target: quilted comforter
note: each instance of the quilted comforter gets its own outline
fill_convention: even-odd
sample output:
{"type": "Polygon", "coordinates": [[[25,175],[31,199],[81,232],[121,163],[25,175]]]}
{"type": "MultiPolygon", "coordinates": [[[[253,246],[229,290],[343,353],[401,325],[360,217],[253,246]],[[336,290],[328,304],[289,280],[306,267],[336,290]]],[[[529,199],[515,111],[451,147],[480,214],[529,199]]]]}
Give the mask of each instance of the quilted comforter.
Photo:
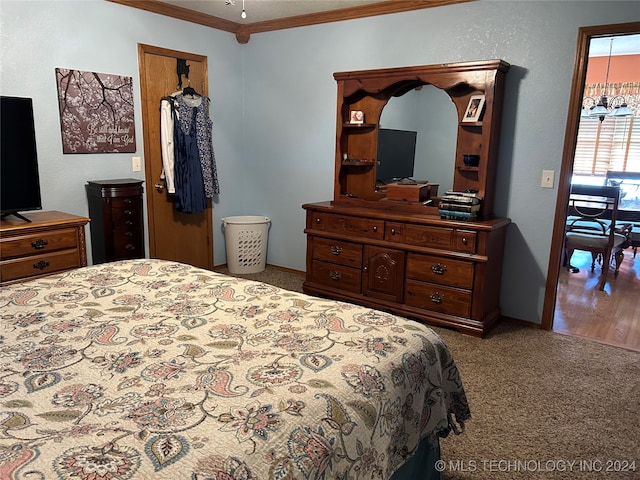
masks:
{"type": "Polygon", "coordinates": [[[437,443],[437,438],[459,430],[470,414],[461,380],[449,350],[436,333],[415,321],[351,304],[314,297],[173,262],[145,259],[93,266],[0,288],[0,479],[75,479],[98,480],[143,479],[388,479],[412,455],[422,440],[437,443]]]}

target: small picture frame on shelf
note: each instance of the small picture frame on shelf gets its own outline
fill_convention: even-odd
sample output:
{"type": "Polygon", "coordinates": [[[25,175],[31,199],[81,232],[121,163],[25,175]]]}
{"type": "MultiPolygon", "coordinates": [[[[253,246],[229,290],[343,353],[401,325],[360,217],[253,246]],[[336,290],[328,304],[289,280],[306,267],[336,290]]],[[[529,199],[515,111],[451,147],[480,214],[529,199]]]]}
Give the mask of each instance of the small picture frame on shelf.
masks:
{"type": "Polygon", "coordinates": [[[485,95],[478,94],[480,95],[472,95],[469,100],[466,110],[463,117],[462,122],[476,122],[480,121],[485,102],[485,95]]]}
{"type": "Polygon", "coordinates": [[[354,124],[363,124],[364,122],[364,112],[360,110],[353,110],[351,111],[350,112],[350,118],[349,123],[354,124]]]}

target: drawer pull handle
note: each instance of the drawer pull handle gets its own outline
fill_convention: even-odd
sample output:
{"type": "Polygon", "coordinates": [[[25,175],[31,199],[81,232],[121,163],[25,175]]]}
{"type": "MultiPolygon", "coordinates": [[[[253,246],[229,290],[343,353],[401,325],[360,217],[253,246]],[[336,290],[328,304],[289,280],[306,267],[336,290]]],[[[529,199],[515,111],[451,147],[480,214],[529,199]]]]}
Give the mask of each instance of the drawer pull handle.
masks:
{"type": "Polygon", "coordinates": [[[50,263],[46,261],[40,260],[40,261],[34,264],[33,263],[33,268],[36,269],[42,270],[46,268],[50,265],[50,263]]]}
{"type": "Polygon", "coordinates": [[[318,216],[315,220],[316,223],[319,224],[321,223],[321,220],[318,216]]]}
{"type": "Polygon", "coordinates": [[[126,209],[128,210],[124,210],[124,214],[127,215],[131,215],[133,214],[132,210],[126,209]]]}
{"type": "Polygon", "coordinates": [[[337,256],[341,254],[342,252],[342,248],[339,246],[335,245],[331,245],[330,248],[331,254],[337,256]]]}
{"type": "Polygon", "coordinates": [[[466,237],[462,237],[461,241],[463,245],[467,245],[468,243],[468,239],[466,237]]]}
{"type": "Polygon", "coordinates": [[[330,271],[329,273],[329,277],[333,280],[337,281],[341,279],[341,273],[336,271],[330,271]]]}
{"type": "Polygon", "coordinates": [[[131,237],[133,236],[133,232],[131,232],[127,231],[126,233],[125,231],[125,236],[127,237],[131,237]]]}
{"type": "Polygon", "coordinates": [[[377,233],[378,229],[378,228],[377,226],[373,226],[373,232],[376,233],[377,233]]]}
{"type": "Polygon", "coordinates": [[[131,251],[135,250],[135,245],[131,244],[127,244],[125,247],[126,250],[131,251]]]}
{"type": "Polygon", "coordinates": [[[395,235],[396,233],[396,232],[395,228],[392,228],[391,231],[391,235],[395,235]]]}
{"type": "Polygon", "coordinates": [[[437,292],[430,294],[430,298],[431,302],[438,304],[442,303],[444,300],[445,299],[443,295],[437,292]]]}
{"type": "Polygon", "coordinates": [[[130,226],[134,224],[133,223],[131,220],[126,220],[125,223],[126,226],[130,226]]]}
{"type": "Polygon", "coordinates": [[[431,266],[431,270],[434,274],[439,275],[443,275],[447,270],[447,266],[440,263],[438,263],[431,266]]]}
{"type": "Polygon", "coordinates": [[[46,247],[48,245],[48,241],[44,239],[38,239],[31,243],[32,247],[35,249],[42,249],[46,247]]]}
{"type": "Polygon", "coordinates": [[[132,203],[132,200],[128,198],[126,200],[125,198],[123,203],[127,204],[128,205],[132,203]]]}

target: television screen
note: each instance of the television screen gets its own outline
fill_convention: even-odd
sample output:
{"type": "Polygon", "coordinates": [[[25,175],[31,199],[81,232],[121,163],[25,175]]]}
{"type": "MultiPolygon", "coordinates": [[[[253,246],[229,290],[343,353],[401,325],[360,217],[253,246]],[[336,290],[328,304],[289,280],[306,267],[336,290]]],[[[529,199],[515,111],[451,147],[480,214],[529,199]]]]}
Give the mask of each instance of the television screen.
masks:
{"type": "Polygon", "coordinates": [[[389,129],[380,129],[378,139],[378,149],[376,179],[379,182],[386,183],[398,180],[412,177],[414,172],[414,166],[416,143],[417,132],[412,131],[389,129]]]}
{"type": "Polygon", "coordinates": [[[22,211],[37,210],[42,209],[41,200],[34,123],[32,99],[15,97],[1,96],[0,101],[0,207],[2,217],[22,211]]]}

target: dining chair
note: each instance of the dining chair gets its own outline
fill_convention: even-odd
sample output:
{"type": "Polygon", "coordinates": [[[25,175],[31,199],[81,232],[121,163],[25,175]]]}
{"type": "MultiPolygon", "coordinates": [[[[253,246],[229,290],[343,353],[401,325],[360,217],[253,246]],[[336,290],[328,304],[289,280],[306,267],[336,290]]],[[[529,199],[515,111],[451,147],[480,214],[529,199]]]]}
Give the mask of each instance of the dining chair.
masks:
{"type": "Polygon", "coordinates": [[[617,277],[624,255],[623,250],[629,245],[630,229],[626,224],[621,228],[616,226],[620,196],[620,186],[584,185],[575,184],[571,186],[565,236],[565,248],[567,263],[570,268],[570,260],[574,250],[589,251],[592,257],[591,272],[595,270],[596,261],[601,262],[602,271],[598,286],[598,290],[603,290],[606,282],[613,255],[615,262],[614,277],[617,277]]]}

